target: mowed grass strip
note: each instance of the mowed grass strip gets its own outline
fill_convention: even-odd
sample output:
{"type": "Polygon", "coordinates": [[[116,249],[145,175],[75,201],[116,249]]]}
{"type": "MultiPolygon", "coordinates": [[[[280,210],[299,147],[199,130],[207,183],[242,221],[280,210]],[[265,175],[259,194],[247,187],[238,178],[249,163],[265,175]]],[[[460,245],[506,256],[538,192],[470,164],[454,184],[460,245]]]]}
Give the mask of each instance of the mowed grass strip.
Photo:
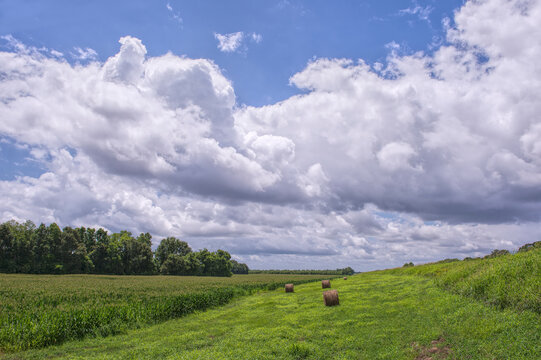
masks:
{"type": "Polygon", "coordinates": [[[541,359],[541,316],[533,311],[500,310],[469,298],[447,292],[437,286],[429,279],[424,277],[386,273],[366,273],[350,277],[347,281],[334,279],[331,288],[339,290],[340,306],[328,307],[323,306],[321,283],[313,283],[296,286],[294,293],[285,293],[283,289],[236,299],[222,307],[189,315],[185,317],[113,337],[88,339],[39,350],[6,355],[4,359],[35,359],[56,358],[79,359],[372,359],[421,359],[435,347],[442,349],[434,358],[465,359],[541,359]]]}
{"type": "Polygon", "coordinates": [[[179,317],[194,311],[225,304],[237,296],[250,294],[257,290],[281,288],[286,283],[303,283],[329,277],[322,275],[239,275],[229,278],[165,276],[113,276],[91,275],[26,275],[0,274],[0,351],[7,352],[58,344],[68,340],[92,336],[105,336],[124,332],[128,329],[179,317]]]}

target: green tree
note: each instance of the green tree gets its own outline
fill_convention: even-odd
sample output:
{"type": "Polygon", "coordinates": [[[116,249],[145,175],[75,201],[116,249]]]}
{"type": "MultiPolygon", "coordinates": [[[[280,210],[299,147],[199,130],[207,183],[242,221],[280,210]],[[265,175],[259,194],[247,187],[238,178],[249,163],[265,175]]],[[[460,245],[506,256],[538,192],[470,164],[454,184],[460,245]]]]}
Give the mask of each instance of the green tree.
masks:
{"type": "Polygon", "coordinates": [[[247,274],[249,273],[249,269],[247,265],[243,263],[240,263],[235,260],[231,260],[232,268],[231,270],[233,274],[247,274]]]}
{"type": "Polygon", "coordinates": [[[175,254],[181,256],[185,256],[192,252],[192,250],[189,245],[185,242],[178,239],[174,237],[167,237],[161,241],[156,251],[155,255],[157,268],[161,269],[161,267],[170,255],[175,254]]]}
{"type": "Polygon", "coordinates": [[[141,233],[137,239],[135,239],[131,236],[122,238],[122,255],[125,274],[152,274],[154,269],[153,256],[151,248],[151,235],[148,233],[141,233]]]}
{"type": "Polygon", "coordinates": [[[216,276],[224,276],[228,277],[232,276],[232,272],[231,255],[227,251],[221,250],[217,250],[213,255],[214,259],[211,274],[209,275],[216,276]]]}
{"type": "Polygon", "coordinates": [[[94,273],[104,274],[110,270],[109,261],[109,237],[107,233],[108,232],[101,228],[96,231],[95,238],[96,238],[94,247],[90,254],[90,258],[94,265],[94,273]]]}
{"type": "Polygon", "coordinates": [[[114,233],[109,236],[109,240],[107,248],[106,267],[106,273],[115,274],[125,274],[125,266],[127,262],[125,252],[125,244],[132,236],[130,232],[123,230],[118,233],[114,233]]]}
{"type": "Polygon", "coordinates": [[[96,246],[96,230],[92,228],[89,228],[82,227],[75,229],[78,231],[80,239],[85,246],[87,253],[89,254],[93,251],[95,246],[96,246]]]}
{"type": "Polygon", "coordinates": [[[48,243],[50,247],[51,255],[51,268],[48,272],[50,273],[63,271],[61,261],[62,253],[61,255],[62,241],[62,231],[56,223],[49,224],[47,231],[48,239],[48,243]]]}
{"type": "Polygon", "coordinates": [[[131,234],[125,231],[118,233],[112,234],[109,236],[105,230],[100,228],[96,233],[96,243],[90,255],[90,259],[94,265],[94,272],[101,274],[124,274],[123,253],[123,246],[122,237],[127,238],[131,237],[131,234]]]}
{"type": "Polygon", "coordinates": [[[204,269],[204,265],[201,260],[198,252],[191,252],[184,256],[184,257],[186,265],[186,274],[184,275],[203,275],[204,269]]]}
{"type": "Polygon", "coordinates": [[[15,239],[11,231],[10,226],[6,223],[2,223],[0,226],[0,272],[8,273],[12,273],[16,271],[14,259],[14,245],[15,239]]]}
{"type": "Polygon", "coordinates": [[[170,254],[167,258],[163,263],[160,269],[160,273],[164,275],[189,275],[191,271],[188,265],[187,259],[188,258],[177,254],[170,254]]]}
{"type": "Polygon", "coordinates": [[[337,269],[338,272],[341,272],[342,275],[352,275],[354,274],[354,270],[350,267],[348,267],[341,269],[337,269]]]}
{"type": "Polygon", "coordinates": [[[10,227],[10,231],[13,236],[12,249],[12,259],[14,263],[14,272],[23,273],[28,273],[31,271],[32,263],[33,233],[36,227],[34,223],[30,221],[26,221],[25,223],[21,224],[15,221],[10,221],[6,224],[10,227]]]}
{"type": "Polygon", "coordinates": [[[52,245],[49,240],[50,240],[47,227],[45,224],[41,223],[34,233],[33,260],[33,272],[38,273],[51,273],[54,268],[54,255],[52,249],[52,245]]]}
{"type": "Polygon", "coordinates": [[[94,266],[86,251],[86,248],[80,237],[80,232],[70,227],[65,227],[63,230],[61,240],[61,258],[62,272],[67,273],[88,273],[92,271],[94,266]]]}
{"type": "Polygon", "coordinates": [[[205,248],[196,253],[198,258],[202,265],[202,275],[209,276],[232,276],[231,270],[232,266],[230,261],[231,255],[227,252],[222,250],[218,250],[215,252],[211,252],[205,248]]]}

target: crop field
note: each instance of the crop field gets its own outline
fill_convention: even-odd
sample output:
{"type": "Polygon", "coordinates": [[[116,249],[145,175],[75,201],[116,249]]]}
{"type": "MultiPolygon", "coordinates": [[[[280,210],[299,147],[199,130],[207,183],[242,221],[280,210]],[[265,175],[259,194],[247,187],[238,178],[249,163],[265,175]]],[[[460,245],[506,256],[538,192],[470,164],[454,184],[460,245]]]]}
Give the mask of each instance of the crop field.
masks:
{"type": "Polygon", "coordinates": [[[290,282],[297,284],[329,277],[324,275],[236,275],[231,277],[134,276],[76,275],[42,275],[0,274],[0,351],[12,351],[33,348],[37,348],[87,336],[102,336],[116,334],[145,324],[154,323],[181,316],[191,312],[226,303],[236,296],[249,294],[259,289],[274,289],[290,282]]]}

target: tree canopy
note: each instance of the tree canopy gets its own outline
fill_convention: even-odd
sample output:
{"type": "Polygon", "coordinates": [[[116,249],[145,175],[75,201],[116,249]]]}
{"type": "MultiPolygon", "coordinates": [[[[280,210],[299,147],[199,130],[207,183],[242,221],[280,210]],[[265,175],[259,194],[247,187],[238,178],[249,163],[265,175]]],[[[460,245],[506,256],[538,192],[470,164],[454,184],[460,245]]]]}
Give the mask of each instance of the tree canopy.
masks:
{"type": "MultiPolygon", "coordinates": [[[[154,253],[152,249],[152,236],[148,233],[142,233],[135,238],[128,230],[110,234],[103,229],[60,227],[55,223],[49,225],[41,224],[37,226],[29,220],[22,224],[15,221],[11,221],[0,224],[0,272],[12,273],[62,274],[81,273],[133,275],[140,274],[190,275],[209,276],[231,276],[233,267],[231,256],[227,251],[219,250],[212,252],[206,249],[194,252],[187,243],[174,237],[168,237],[162,240],[154,253]]],[[[240,264],[235,261],[236,265],[248,269],[247,264],[240,264]]]]}

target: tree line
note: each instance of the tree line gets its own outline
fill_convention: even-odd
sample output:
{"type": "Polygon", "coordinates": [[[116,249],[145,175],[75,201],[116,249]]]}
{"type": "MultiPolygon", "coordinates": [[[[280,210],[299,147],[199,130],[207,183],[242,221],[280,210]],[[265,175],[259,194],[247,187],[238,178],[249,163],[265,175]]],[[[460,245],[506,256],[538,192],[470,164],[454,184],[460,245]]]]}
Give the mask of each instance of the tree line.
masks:
{"type": "Polygon", "coordinates": [[[249,270],[249,274],[286,274],[309,275],[353,275],[354,271],[350,266],[345,268],[341,268],[334,270],[249,270]]]}
{"type": "MultiPolygon", "coordinates": [[[[513,254],[509,250],[503,249],[495,249],[489,254],[482,257],[464,257],[463,261],[468,261],[484,259],[489,259],[498,257],[513,254]]],[[[541,248],[541,241],[534,241],[536,242],[526,244],[520,247],[517,251],[518,253],[531,251],[532,250],[541,248]]],[[[428,264],[438,264],[456,262],[461,261],[460,259],[456,258],[449,258],[430,263],[428,264]]],[[[404,263],[403,267],[409,267],[414,266],[413,262],[404,263]]]]}
{"type": "Polygon", "coordinates": [[[24,222],[8,221],[0,225],[0,272],[9,273],[60,274],[98,274],[143,275],[159,274],[170,275],[229,276],[233,273],[248,273],[248,265],[235,262],[227,251],[219,250],[212,252],[206,249],[193,251],[187,243],[174,237],[167,237],[161,241],[154,253],[151,248],[152,236],[148,233],[142,233],[135,238],[129,231],[108,234],[107,230],[81,227],[76,228],[66,227],[62,229],[55,223],[49,225],[41,224],[37,226],[31,221],[24,222]]]}

